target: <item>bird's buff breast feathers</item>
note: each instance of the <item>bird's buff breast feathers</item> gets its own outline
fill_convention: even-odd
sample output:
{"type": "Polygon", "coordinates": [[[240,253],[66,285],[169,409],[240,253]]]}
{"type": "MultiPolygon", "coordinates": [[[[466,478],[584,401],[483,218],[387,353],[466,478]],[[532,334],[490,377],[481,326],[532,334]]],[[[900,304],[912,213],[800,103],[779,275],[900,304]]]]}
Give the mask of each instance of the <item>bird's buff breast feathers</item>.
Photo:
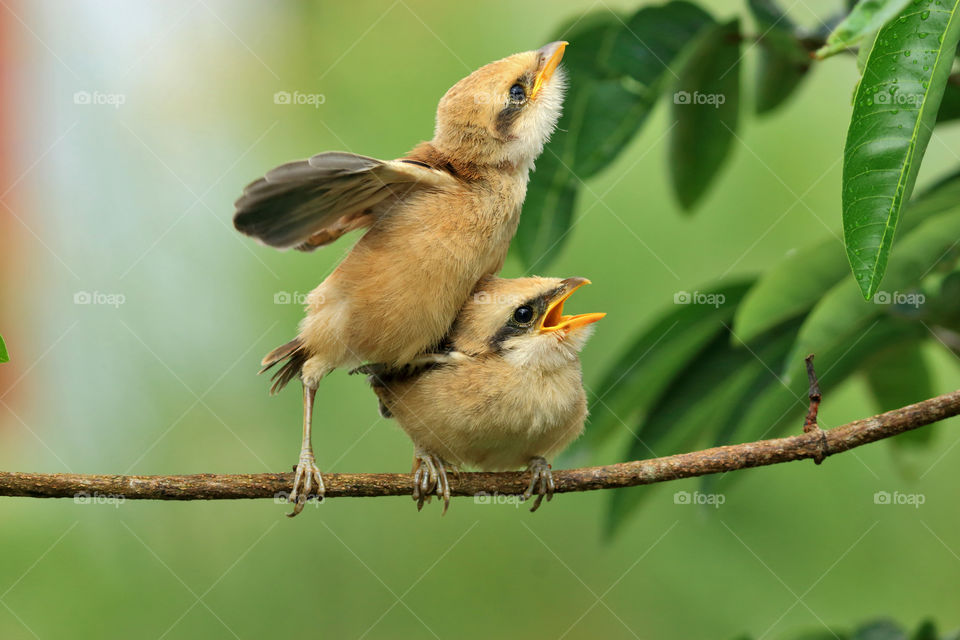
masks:
{"type": "Polygon", "coordinates": [[[464,367],[440,367],[409,384],[402,384],[379,393],[399,423],[416,444],[454,464],[492,471],[521,468],[534,456],[550,457],[562,450],[582,433],[587,411],[579,366],[574,365],[546,374],[509,368],[501,361],[464,367]]]}
{"type": "MultiPolygon", "coordinates": [[[[500,271],[517,226],[526,187],[526,175],[510,180],[486,181],[466,188],[438,190],[419,194],[394,206],[364,235],[343,262],[312,294],[313,303],[304,324],[323,329],[305,334],[335,336],[353,360],[402,364],[441,341],[480,277],[500,271]]],[[[331,354],[330,365],[341,366],[342,354],[331,354]]]]}

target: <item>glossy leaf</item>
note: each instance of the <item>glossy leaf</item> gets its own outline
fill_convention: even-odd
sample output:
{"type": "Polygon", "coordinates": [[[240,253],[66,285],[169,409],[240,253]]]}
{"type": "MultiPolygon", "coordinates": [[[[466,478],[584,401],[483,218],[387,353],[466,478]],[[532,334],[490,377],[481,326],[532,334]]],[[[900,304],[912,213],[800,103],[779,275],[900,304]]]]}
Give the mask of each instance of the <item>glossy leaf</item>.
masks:
{"type": "Polygon", "coordinates": [[[563,112],[557,130],[543,152],[532,175],[513,249],[528,270],[543,270],[562,248],[574,217],[574,203],[584,181],[612,163],[641,127],[663,89],[665,77],[670,77],[669,68],[687,44],[712,18],[701,9],[687,2],[677,1],[640,10],[625,23],[606,11],[588,16],[560,35],[571,42],[563,60],[571,78],[563,112]]]}
{"type": "Polygon", "coordinates": [[[0,363],[5,363],[9,361],[9,357],[5,343],[1,335],[0,338],[0,363]]]}
{"type": "Polygon", "coordinates": [[[844,152],[843,185],[843,227],[848,259],[863,296],[869,300],[878,289],[884,274],[903,204],[909,199],[935,120],[960,35],[960,0],[938,4],[931,0],[912,3],[904,15],[881,28],[868,59],[857,92],[844,152]]]}
{"type": "Polygon", "coordinates": [[[826,292],[843,279],[847,272],[846,262],[842,245],[833,237],[813,247],[796,252],[779,261],[764,274],[747,294],[737,309],[734,319],[734,339],[748,343],[764,332],[786,320],[808,311],[826,292]]]}
{"type": "Polygon", "coordinates": [[[575,145],[583,120],[590,92],[582,86],[615,76],[608,66],[610,44],[621,23],[616,16],[607,11],[585,17],[572,28],[561,29],[561,37],[571,42],[565,53],[563,64],[571,77],[562,115],[558,127],[536,163],[528,188],[516,236],[511,244],[511,252],[518,256],[528,271],[544,268],[559,252],[573,219],[573,213],[579,182],[572,170],[575,145]]]}
{"type": "Polygon", "coordinates": [[[757,59],[755,107],[756,114],[764,114],[777,108],[795,91],[809,70],[810,66],[809,55],[797,36],[797,28],[773,0],[749,0],[748,5],[756,23],[760,38],[757,48],[757,59]]]}
{"type": "Polygon", "coordinates": [[[738,281],[710,289],[703,293],[724,302],[718,306],[706,304],[682,304],[665,314],[651,326],[640,333],[607,372],[602,382],[595,388],[596,396],[590,399],[591,413],[584,436],[577,443],[578,449],[594,451],[613,433],[627,425],[632,426],[639,415],[647,411],[662,392],[685,366],[731,321],[735,309],[753,281],[738,281]]]}
{"type": "Polygon", "coordinates": [[[944,122],[954,120],[960,118],[960,83],[952,75],[945,88],[937,116],[937,122],[944,122]]]}
{"type": "MultiPolygon", "coordinates": [[[[864,374],[878,413],[898,408],[932,397],[936,395],[928,364],[922,350],[922,342],[902,342],[891,346],[877,354],[864,368],[864,374]]],[[[925,428],[909,431],[889,441],[895,446],[916,446],[928,443],[934,431],[935,424],[925,428]]]]}
{"type": "MultiPolygon", "coordinates": [[[[744,414],[732,438],[732,442],[746,442],[779,436],[788,433],[798,433],[802,431],[803,417],[808,407],[808,384],[802,360],[797,367],[796,362],[781,383],[772,385],[744,409],[744,414]]],[[[885,317],[858,334],[822,350],[816,354],[815,365],[822,387],[835,389],[845,380],[860,369],[878,350],[891,343],[902,340],[917,340],[927,332],[919,323],[885,317]]],[[[724,481],[728,479],[743,474],[726,474],[724,481]]],[[[837,426],[824,423],[821,427],[837,426]]]]}
{"type": "Polygon", "coordinates": [[[815,53],[817,57],[823,59],[860,43],[868,35],[876,32],[891,20],[898,16],[908,5],[911,0],[862,0],[855,5],[850,13],[834,30],[828,37],[824,46],[815,53]]]}
{"type": "MultiPolygon", "coordinates": [[[[734,319],[735,340],[749,342],[759,335],[784,321],[807,311],[848,272],[842,248],[835,239],[831,238],[822,243],[789,255],[764,273],[737,308],[734,319]]],[[[932,215],[957,207],[960,202],[960,173],[950,175],[934,184],[912,200],[900,226],[901,233],[906,233],[932,215]]]]}
{"type": "Polygon", "coordinates": [[[878,295],[872,303],[866,302],[859,296],[855,282],[845,280],[826,293],[809,314],[799,332],[790,359],[790,365],[796,370],[807,353],[816,353],[866,327],[877,317],[899,306],[901,313],[917,312],[926,301],[914,288],[942,261],[954,259],[958,250],[956,239],[960,237],[960,206],[950,211],[931,217],[904,238],[897,253],[891,261],[885,290],[878,295]]]}
{"type": "Polygon", "coordinates": [[[683,208],[689,210],[700,200],[722,167],[729,153],[738,123],[740,80],[740,43],[739,20],[734,20],[708,29],[696,42],[682,69],[673,94],[672,115],[675,124],[670,131],[669,162],[674,192],[683,208]]]}
{"type": "MultiPolygon", "coordinates": [[[[632,460],[670,455],[695,446],[696,441],[703,439],[703,426],[722,423],[738,410],[743,394],[753,383],[762,365],[746,350],[736,350],[731,347],[728,333],[724,331],[717,335],[703,352],[691,360],[660,397],[629,443],[623,459],[632,460]]],[[[654,488],[641,486],[612,492],[606,533],[613,534],[616,530],[654,488]]]]}

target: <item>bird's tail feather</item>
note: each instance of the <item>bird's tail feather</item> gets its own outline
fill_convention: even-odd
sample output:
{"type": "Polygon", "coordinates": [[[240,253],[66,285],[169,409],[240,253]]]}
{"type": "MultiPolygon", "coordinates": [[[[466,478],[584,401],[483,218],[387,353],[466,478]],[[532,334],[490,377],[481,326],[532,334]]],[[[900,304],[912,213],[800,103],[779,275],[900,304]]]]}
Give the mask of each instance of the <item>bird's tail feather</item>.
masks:
{"type": "Polygon", "coordinates": [[[262,368],[258,373],[264,373],[281,362],[286,361],[271,377],[273,382],[270,389],[271,395],[277,393],[293,379],[299,376],[304,363],[308,357],[300,338],[298,337],[285,344],[278,347],[266,355],[261,362],[262,368]]]}

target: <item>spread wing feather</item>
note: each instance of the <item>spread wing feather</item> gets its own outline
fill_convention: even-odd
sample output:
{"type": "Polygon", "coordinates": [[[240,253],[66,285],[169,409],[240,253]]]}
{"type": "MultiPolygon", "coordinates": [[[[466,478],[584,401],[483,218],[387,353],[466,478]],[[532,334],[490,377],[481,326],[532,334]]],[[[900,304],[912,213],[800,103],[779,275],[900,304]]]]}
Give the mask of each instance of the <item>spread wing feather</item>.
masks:
{"type": "Polygon", "coordinates": [[[456,179],[448,173],[415,163],[401,161],[386,161],[344,152],[325,152],[308,159],[280,165],[246,187],[243,194],[235,203],[234,223],[237,230],[270,246],[282,249],[295,248],[308,251],[332,242],[348,231],[370,225],[378,213],[386,209],[386,205],[414,190],[450,186],[456,183],[456,179]]]}

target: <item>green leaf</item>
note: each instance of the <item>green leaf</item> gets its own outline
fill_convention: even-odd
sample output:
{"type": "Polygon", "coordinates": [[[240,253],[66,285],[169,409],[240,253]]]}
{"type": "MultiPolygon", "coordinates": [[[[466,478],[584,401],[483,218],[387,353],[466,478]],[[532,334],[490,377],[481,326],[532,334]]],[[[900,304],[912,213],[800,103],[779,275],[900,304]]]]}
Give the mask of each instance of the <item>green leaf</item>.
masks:
{"type": "Polygon", "coordinates": [[[669,161],[674,192],[683,208],[689,210],[701,199],[723,165],[729,152],[738,123],[740,79],[740,42],[739,21],[735,19],[708,29],[696,42],[681,71],[673,98],[672,113],[675,124],[670,131],[669,161]]]}
{"type": "MultiPolygon", "coordinates": [[[[911,636],[911,640],[938,640],[938,635],[936,629],[936,625],[933,620],[928,619],[921,622],[918,627],[911,636]]],[[[911,433],[915,433],[918,431],[913,431],[911,433]]],[[[895,441],[899,439],[894,439],[895,441]]]]}
{"type": "Polygon", "coordinates": [[[585,434],[577,443],[578,450],[596,451],[606,438],[627,424],[633,423],[640,414],[648,410],[663,391],[684,367],[718,334],[731,322],[734,310],[752,283],[751,280],[730,282],[703,292],[704,299],[723,300],[717,307],[707,304],[680,304],[638,335],[606,373],[602,382],[595,388],[596,396],[590,401],[591,413],[585,434]]]}
{"type": "MultiPolygon", "coordinates": [[[[788,353],[799,325],[799,320],[782,324],[752,346],[750,350],[753,360],[750,364],[754,372],[752,379],[739,391],[740,395],[733,403],[739,410],[730,412],[726,417],[708,428],[708,432],[714,434],[706,446],[715,447],[730,444],[739,427],[741,416],[740,408],[747,407],[771,387],[780,387],[782,383],[775,373],[777,363],[782,362],[788,353]]],[[[719,479],[719,475],[708,475],[701,478],[700,484],[702,493],[715,493],[719,479]]]]}
{"type": "Polygon", "coordinates": [[[908,640],[908,634],[893,621],[883,619],[868,623],[858,628],[852,636],[852,640],[908,640]]]}
{"type": "Polygon", "coordinates": [[[857,92],[844,152],[843,185],[843,227],[848,259],[863,296],[869,300],[878,289],[884,274],[903,203],[909,199],[934,123],[960,35],[960,0],[937,5],[931,0],[915,1],[906,13],[881,29],[871,51],[857,92]]]}
{"type": "Polygon", "coordinates": [[[572,43],[565,55],[564,64],[570,75],[569,89],[558,128],[539,159],[529,185],[517,234],[511,249],[529,271],[544,269],[562,249],[573,219],[576,196],[584,181],[612,163],[641,127],[662,91],[669,67],[685,47],[687,41],[713,19],[708,14],[690,3],[678,1],[640,10],[624,24],[608,12],[588,16],[561,35],[572,43]]]}
{"type": "Polygon", "coordinates": [[[686,48],[688,42],[695,40],[704,30],[716,23],[711,15],[698,6],[681,0],[677,0],[658,6],[644,7],[637,11],[616,34],[610,52],[609,66],[620,74],[628,76],[645,88],[655,97],[662,91],[664,82],[675,77],[671,66],[686,48]]]}
{"type": "Polygon", "coordinates": [[[759,42],[757,59],[755,109],[757,114],[767,113],[777,108],[794,92],[809,70],[810,64],[809,56],[806,49],[796,35],[797,28],[773,0],[749,0],[748,5],[761,35],[759,42]]]}
{"type": "Polygon", "coordinates": [[[5,363],[9,361],[9,357],[5,343],[1,335],[0,338],[0,363],[5,363]]]}
{"type": "MultiPolygon", "coordinates": [[[[922,341],[897,343],[877,354],[864,368],[865,377],[878,412],[884,412],[905,406],[932,397],[936,395],[928,364],[922,350],[922,341]]],[[[934,430],[932,426],[922,429],[912,430],[890,440],[892,446],[922,446],[929,442],[934,430]]]]}
{"type": "MultiPolygon", "coordinates": [[[[660,397],[629,443],[623,459],[632,460],[662,456],[680,452],[702,439],[704,426],[726,422],[737,410],[744,393],[753,383],[762,365],[746,350],[736,350],[731,347],[728,332],[722,331],[716,335],[707,348],[687,365],[660,397]]],[[[640,486],[612,492],[606,532],[611,536],[654,488],[640,486]]]]}
{"type": "Polygon", "coordinates": [[[947,83],[940,105],[937,116],[937,122],[944,122],[954,120],[960,117],[960,78],[951,76],[947,83]]]}
{"type": "Polygon", "coordinates": [[[735,340],[748,343],[764,332],[786,320],[805,312],[846,275],[846,261],[842,247],[835,239],[831,238],[825,242],[810,248],[795,252],[777,263],[760,278],[738,307],[734,319],[735,340]]]}
{"type": "Polygon", "coordinates": [[[821,59],[831,56],[845,49],[856,45],[868,35],[879,30],[903,11],[911,0],[860,0],[851,12],[834,30],[828,37],[825,45],[816,52],[816,56],[821,59]]]}
{"type": "MultiPolygon", "coordinates": [[[[808,407],[808,383],[805,372],[805,364],[801,361],[798,366],[795,362],[782,383],[772,385],[744,409],[744,414],[732,438],[732,442],[746,442],[781,436],[785,431],[799,434],[802,430],[802,419],[808,407]]],[[[815,362],[816,370],[823,388],[835,389],[846,379],[861,368],[878,349],[900,340],[917,340],[927,332],[920,324],[882,316],[877,322],[857,334],[817,352],[815,362]]],[[[743,474],[726,474],[724,482],[728,479],[743,474]]],[[[821,424],[825,428],[837,425],[821,424]]]]}
{"type": "MultiPolygon", "coordinates": [[[[791,254],[762,275],[737,308],[734,319],[735,340],[749,342],[764,332],[786,320],[805,312],[847,274],[844,253],[833,238],[820,244],[791,254]]],[[[903,221],[900,226],[901,233],[906,233],[932,215],[941,213],[957,206],[960,201],[960,173],[955,173],[942,179],[914,198],[910,203],[903,221]]]]}
{"type": "Polygon", "coordinates": [[[876,317],[891,311],[914,312],[921,308],[926,300],[913,290],[939,263],[956,258],[956,240],[960,235],[960,206],[953,210],[933,216],[904,237],[897,255],[891,261],[886,288],[871,304],[860,297],[855,282],[845,280],[826,293],[809,314],[800,330],[790,358],[790,366],[797,369],[807,353],[819,353],[822,349],[845,339],[866,326],[876,317]]]}

